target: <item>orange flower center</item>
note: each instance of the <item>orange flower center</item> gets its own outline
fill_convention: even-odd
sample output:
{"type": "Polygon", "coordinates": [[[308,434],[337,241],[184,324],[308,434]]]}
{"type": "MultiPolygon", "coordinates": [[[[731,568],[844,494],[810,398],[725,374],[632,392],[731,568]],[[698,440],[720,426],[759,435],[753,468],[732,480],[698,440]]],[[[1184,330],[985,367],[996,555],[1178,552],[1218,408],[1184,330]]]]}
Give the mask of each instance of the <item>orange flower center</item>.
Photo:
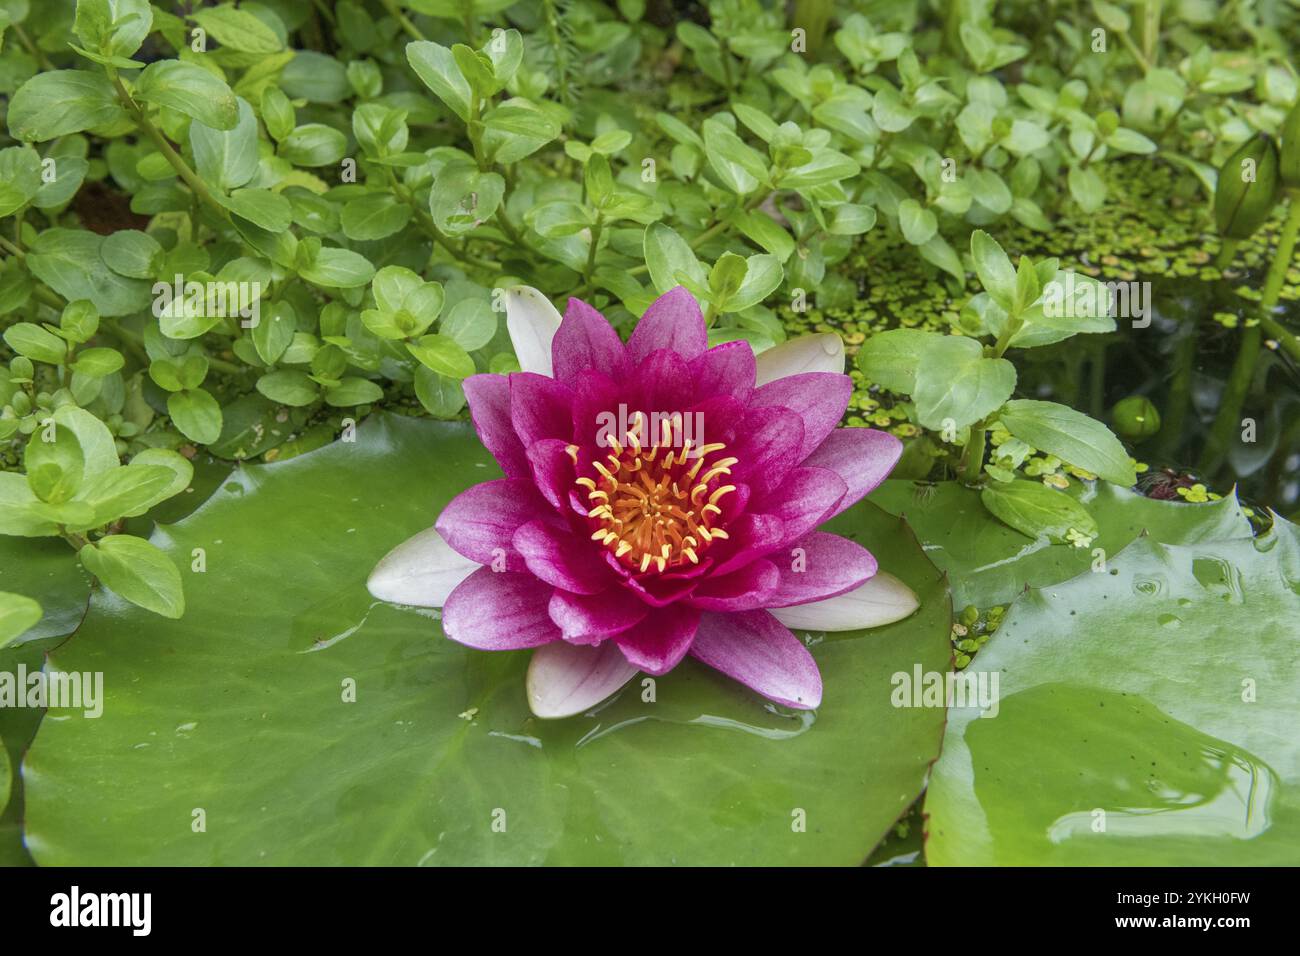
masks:
{"type": "MultiPolygon", "coordinates": [[[[658,439],[644,448],[639,438],[644,417],[639,411],[622,443],[609,437],[610,453],[592,463],[597,476],[577,478],[592,508],[586,514],[593,531],[591,538],[607,548],[626,566],[642,573],[654,568],[659,573],[687,563],[696,564],[713,539],[727,539],[726,531],[713,525],[722,512],[718,502],[736,488],[716,481],[728,475],[738,459],[719,455],[726,450],[723,443],[696,444],[682,433],[680,415],[664,420],[658,439]]],[[[576,465],[578,445],[567,448],[576,465]]]]}

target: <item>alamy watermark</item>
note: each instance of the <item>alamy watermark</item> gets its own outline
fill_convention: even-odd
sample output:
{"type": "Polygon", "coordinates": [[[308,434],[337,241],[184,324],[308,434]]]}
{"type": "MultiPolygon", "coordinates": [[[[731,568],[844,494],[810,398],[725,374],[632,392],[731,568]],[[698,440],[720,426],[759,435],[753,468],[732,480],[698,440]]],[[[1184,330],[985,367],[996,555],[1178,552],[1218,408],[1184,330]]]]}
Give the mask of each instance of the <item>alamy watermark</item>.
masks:
{"type": "Polygon", "coordinates": [[[674,447],[686,449],[686,457],[699,457],[705,445],[703,412],[653,412],[648,414],[638,411],[630,415],[626,404],[620,403],[617,412],[603,411],[596,415],[597,429],[596,442],[601,448],[630,444],[628,436],[634,436],[636,447],[674,447]]]}
{"type": "Polygon", "coordinates": [[[19,663],[15,672],[0,671],[0,708],[41,708],[80,709],[86,718],[99,718],[103,711],[103,672],[70,672],[37,670],[28,672],[25,664],[19,663]]]}
{"type": "Polygon", "coordinates": [[[918,662],[911,673],[900,671],[892,675],[891,684],[894,688],[891,697],[891,705],[897,708],[923,707],[978,708],[983,712],[979,716],[986,718],[996,717],[999,711],[999,673],[995,671],[924,671],[918,662]]]}
{"type": "Polygon", "coordinates": [[[1086,279],[1076,281],[1075,273],[1065,272],[1063,280],[1053,280],[1044,285],[1042,305],[1044,314],[1049,317],[1068,318],[1092,318],[1104,316],[1133,319],[1132,327],[1139,329],[1150,326],[1152,315],[1152,300],[1151,283],[1147,281],[1105,281],[1086,279]]]}
{"type": "Polygon", "coordinates": [[[50,925],[58,928],[95,927],[129,927],[135,937],[148,936],[151,931],[151,892],[110,893],[82,892],[76,884],[66,893],[57,893],[51,896],[50,925]]]}
{"type": "Polygon", "coordinates": [[[260,321],[260,303],[263,285],[258,281],[185,281],[182,275],[177,274],[171,283],[159,281],[152,288],[153,300],[152,311],[156,318],[240,318],[243,328],[255,328],[260,321]]]}

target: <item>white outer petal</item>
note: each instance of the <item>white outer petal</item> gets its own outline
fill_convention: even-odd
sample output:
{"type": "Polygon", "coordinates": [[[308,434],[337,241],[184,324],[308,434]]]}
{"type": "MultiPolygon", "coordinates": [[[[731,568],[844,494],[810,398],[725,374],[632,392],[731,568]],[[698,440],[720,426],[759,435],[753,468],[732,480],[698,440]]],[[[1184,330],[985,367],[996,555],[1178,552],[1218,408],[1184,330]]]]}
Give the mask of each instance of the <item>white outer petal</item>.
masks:
{"type": "Polygon", "coordinates": [[[617,645],[609,639],[596,646],[571,644],[558,640],[539,647],[533,652],[526,677],[526,690],[530,708],[537,717],[552,719],[576,715],[605,700],[635,676],[637,668],[627,662],[617,645]]]}
{"type": "Polygon", "coordinates": [[[845,354],[843,341],[836,332],[804,335],[776,346],[758,355],[756,360],[757,370],[756,385],[760,386],[784,377],[807,372],[824,372],[843,373],[845,369],[845,354]]]}
{"type": "Polygon", "coordinates": [[[424,607],[442,607],[452,590],[480,566],[452,549],[435,528],[428,528],[399,545],[382,558],[367,579],[367,588],[374,598],[394,603],[424,607]]]}
{"type": "Polygon", "coordinates": [[[828,599],[797,606],[770,609],[770,613],[788,627],[816,631],[840,631],[879,627],[909,617],[920,605],[913,591],[894,575],[879,571],[875,576],[854,590],[828,599]]]}
{"type": "Polygon", "coordinates": [[[552,354],[552,341],[561,323],[561,315],[545,295],[533,287],[515,286],[505,291],[507,329],[522,370],[553,377],[552,354]]]}

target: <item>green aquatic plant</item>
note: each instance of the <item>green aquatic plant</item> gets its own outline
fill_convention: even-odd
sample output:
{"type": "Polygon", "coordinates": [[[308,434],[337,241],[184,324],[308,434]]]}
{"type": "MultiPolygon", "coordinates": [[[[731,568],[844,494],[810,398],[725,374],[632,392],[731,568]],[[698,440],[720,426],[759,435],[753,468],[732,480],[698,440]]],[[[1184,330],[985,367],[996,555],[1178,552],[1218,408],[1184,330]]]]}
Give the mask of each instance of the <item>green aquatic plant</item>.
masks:
{"type": "Polygon", "coordinates": [[[990,512],[1031,537],[1043,535],[1085,547],[1096,534],[1096,522],[1078,502],[1043,483],[1023,480],[999,462],[1014,454],[1017,467],[1031,450],[1042,450],[1087,473],[1129,487],[1136,481],[1134,462],[1106,426],[1060,403],[1013,399],[1017,381],[1016,368],[1005,356],[1010,348],[1026,349],[1059,343],[1076,335],[1103,333],[1114,329],[1109,290],[1094,279],[1059,270],[1055,258],[1035,263],[1025,255],[1016,267],[993,237],[979,230],[971,238],[971,254],[984,291],[971,298],[961,318],[966,335],[945,335],[935,331],[900,329],[875,334],[857,353],[862,374],[894,392],[911,396],[919,424],[960,450],[954,468],[958,478],[969,485],[988,477],[981,499],[990,512]],[[1019,445],[1000,443],[986,468],[987,434],[997,424],[1019,445]],[[980,337],[994,340],[981,347],[980,337]]]}
{"type": "Polygon", "coordinates": [[[761,0],[208,0],[0,0],[0,863],[857,863],[901,825],[918,862],[1105,862],[1112,851],[1086,843],[1074,797],[1163,813],[1125,816],[1125,862],[1212,860],[1250,844],[1281,860],[1295,846],[1283,811],[1227,833],[1215,813],[1150,804],[1150,795],[1179,787],[1228,800],[1247,766],[1263,799],[1294,802],[1290,754],[1261,728],[1294,683],[1283,623],[1294,614],[1294,473],[1300,99],[1293,47],[1300,19],[1289,4],[771,1],[761,0]],[[835,459],[835,481],[805,455],[790,486],[737,481],[724,531],[754,560],[685,596],[660,592],[727,548],[679,535],[706,507],[656,511],[655,537],[620,539],[645,493],[683,498],[626,454],[581,510],[562,494],[507,528],[567,459],[545,456],[574,417],[640,386],[672,399],[708,393],[712,422],[746,407],[747,462],[789,444],[798,427],[900,450],[891,478],[851,508],[820,501],[837,481],[863,492],[884,466],[869,452],[835,459]],[[584,526],[615,563],[592,580],[636,580],[658,603],[604,605],[553,579],[593,549],[554,535],[547,516],[584,526]],[[103,710],[11,706],[9,674],[104,673],[103,710]],[[1134,776],[1109,753],[1133,738],[1215,749],[1233,759],[1134,776]],[[467,564],[494,590],[499,557],[529,592],[528,614],[492,600],[431,601],[467,564]],[[826,529],[852,559],[853,590],[832,596],[817,553],[773,528],[813,526],[835,509],[826,529]],[[700,305],[639,379],[616,362],[654,333],[664,294],[700,305]],[[1016,699],[987,723],[944,693],[1005,669],[1016,699]],[[559,313],[588,318],[604,319],[552,368],[559,313]],[[1204,679],[1249,665],[1262,702],[1227,715],[1240,690],[1204,679]],[[530,682],[527,655],[466,651],[466,643],[545,641],[530,682]],[[802,591],[839,604],[786,606],[785,569],[802,591]],[[806,384],[762,403],[774,367],[806,384]],[[222,825],[190,841],[191,815],[202,803],[222,825]],[[467,502],[504,481],[519,492],[470,510],[467,502]],[[734,642],[741,629],[766,611],[780,626],[734,642]],[[980,758],[973,782],[954,764],[964,749],[980,758]],[[863,582],[868,552],[894,575],[863,582]],[[1097,727],[1086,743],[1041,728],[1097,727]],[[742,677],[767,698],[720,678],[702,661],[742,677]],[[577,645],[595,622],[604,651],[577,645]],[[1180,834],[1138,832],[1171,819],[1180,834]],[[306,823],[318,839],[283,839],[306,823]]]}
{"type": "Polygon", "coordinates": [[[1284,123],[1281,156],[1271,137],[1261,133],[1241,147],[1220,171],[1215,206],[1218,227],[1226,238],[1218,263],[1225,266],[1236,249],[1236,242],[1253,234],[1282,200],[1286,208],[1285,218],[1258,303],[1259,319],[1242,328],[1238,353],[1200,461],[1201,468],[1212,472],[1220,464],[1234,433],[1242,426],[1241,409],[1254,376],[1266,329],[1292,357],[1300,359],[1300,341],[1272,317],[1293,258],[1300,227],[1300,145],[1300,106],[1291,110],[1284,123]]]}

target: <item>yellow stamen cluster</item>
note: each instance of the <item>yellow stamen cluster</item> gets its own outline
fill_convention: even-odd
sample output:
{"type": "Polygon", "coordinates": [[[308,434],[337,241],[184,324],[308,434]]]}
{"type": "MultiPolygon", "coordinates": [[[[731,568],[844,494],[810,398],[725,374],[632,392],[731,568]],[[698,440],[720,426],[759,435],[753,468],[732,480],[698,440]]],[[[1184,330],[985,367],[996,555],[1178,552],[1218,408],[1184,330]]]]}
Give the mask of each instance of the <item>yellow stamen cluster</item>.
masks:
{"type": "MultiPolygon", "coordinates": [[[[674,567],[699,563],[701,553],[715,539],[727,539],[727,532],[713,524],[722,512],[719,501],[736,490],[734,485],[720,483],[739,459],[720,456],[726,446],[720,443],[693,445],[692,440],[680,434],[681,417],[663,420],[660,436],[647,448],[639,440],[644,416],[638,411],[622,443],[609,438],[610,453],[592,463],[597,475],[577,478],[592,508],[586,513],[593,530],[591,538],[609,549],[624,565],[643,573],[653,569],[660,573],[674,567]]],[[[578,446],[569,446],[569,455],[577,462],[578,446]]]]}

